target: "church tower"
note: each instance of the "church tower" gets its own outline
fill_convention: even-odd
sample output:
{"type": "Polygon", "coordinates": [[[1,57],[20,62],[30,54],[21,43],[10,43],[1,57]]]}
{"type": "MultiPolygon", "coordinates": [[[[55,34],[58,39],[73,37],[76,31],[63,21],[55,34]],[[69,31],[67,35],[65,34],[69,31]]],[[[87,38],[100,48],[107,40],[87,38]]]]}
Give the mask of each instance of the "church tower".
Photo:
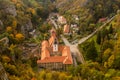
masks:
{"type": "Polygon", "coordinates": [[[53,45],[53,52],[58,52],[58,42],[56,38],[55,39],[53,45]]]}

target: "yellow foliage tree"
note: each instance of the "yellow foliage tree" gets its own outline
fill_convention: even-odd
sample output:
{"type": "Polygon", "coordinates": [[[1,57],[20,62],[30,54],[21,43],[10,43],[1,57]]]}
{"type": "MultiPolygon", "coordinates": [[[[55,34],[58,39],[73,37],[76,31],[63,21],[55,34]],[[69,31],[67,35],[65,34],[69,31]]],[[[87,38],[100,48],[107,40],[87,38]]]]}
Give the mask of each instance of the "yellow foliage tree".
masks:
{"type": "Polygon", "coordinates": [[[8,26],[6,29],[6,31],[10,33],[11,31],[12,33],[12,27],[8,26]]]}
{"type": "Polygon", "coordinates": [[[17,9],[21,8],[22,7],[21,3],[17,3],[16,5],[17,9]]]}
{"type": "Polygon", "coordinates": [[[7,56],[2,56],[2,61],[6,63],[10,62],[10,58],[7,56]]]}
{"type": "Polygon", "coordinates": [[[15,36],[16,40],[19,42],[24,40],[24,35],[20,33],[17,33],[15,36]]]}
{"type": "Polygon", "coordinates": [[[113,77],[112,80],[120,80],[120,77],[113,77]]]}
{"type": "Polygon", "coordinates": [[[17,0],[11,0],[12,2],[16,4],[17,2],[17,0]]]}
{"type": "Polygon", "coordinates": [[[14,54],[14,50],[16,46],[16,45],[11,44],[9,48],[9,50],[10,50],[12,54],[14,54]]]}
{"type": "Polygon", "coordinates": [[[15,19],[12,23],[13,30],[14,29],[16,29],[17,25],[17,21],[15,19]]]}
{"type": "Polygon", "coordinates": [[[67,77],[65,73],[61,73],[58,78],[60,79],[58,80],[66,80],[66,76],[67,77]]]}
{"type": "Polygon", "coordinates": [[[109,48],[105,50],[103,56],[103,60],[104,62],[107,61],[110,56],[111,56],[111,52],[112,52],[110,48],[109,48]]]}
{"type": "Polygon", "coordinates": [[[111,55],[108,60],[108,67],[111,67],[114,61],[114,55],[111,55]]]}
{"type": "Polygon", "coordinates": [[[31,12],[34,16],[36,13],[35,9],[31,8],[28,8],[28,12],[31,12]]]}
{"type": "Polygon", "coordinates": [[[9,37],[14,38],[14,35],[12,34],[9,35],[11,36],[9,37]]]}

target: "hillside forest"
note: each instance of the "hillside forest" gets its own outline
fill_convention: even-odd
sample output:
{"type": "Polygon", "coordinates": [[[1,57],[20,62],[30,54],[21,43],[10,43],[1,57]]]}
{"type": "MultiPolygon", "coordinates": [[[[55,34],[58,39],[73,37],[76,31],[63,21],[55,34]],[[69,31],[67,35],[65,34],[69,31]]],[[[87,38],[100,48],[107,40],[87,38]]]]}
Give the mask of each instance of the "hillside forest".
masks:
{"type": "MultiPolygon", "coordinates": [[[[3,79],[4,80],[120,80],[120,0],[0,0],[0,63],[3,67],[7,75],[7,79],[3,79]],[[42,41],[47,39],[50,37],[49,30],[51,30],[54,25],[50,23],[49,18],[50,14],[53,14],[51,13],[56,13],[65,17],[67,21],[68,24],[75,24],[78,26],[78,30],[76,30],[74,34],[70,35],[65,35],[70,42],[74,41],[75,40],[80,39],[92,33],[93,32],[102,25],[104,25],[105,21],[101,19],[105,19],[110,20],[113,16],[114,18],[112,21],[107,24],[99,31],[93,36],[82,44],[78,45],[78,47],[83,56],[84,56],[85,61],[84,65],[77,61],[78,65],[76,66],[70,66],[67,71],[53,71],[48,69],[42,70],[38,69],[37,60],[41,57],[36,55],[41,52],[39,50],[42,41]],[[77,16],[78,20],[75,20],[74,16],[77,16]]],[[[65,44],[62,40],[58,35],[63,34],[62,28],[57,30],[57,35],[61,44],[65,44]]],[[[0,71],[0,79],[1,80],[1,74],[4,72],[0,71]]]]}

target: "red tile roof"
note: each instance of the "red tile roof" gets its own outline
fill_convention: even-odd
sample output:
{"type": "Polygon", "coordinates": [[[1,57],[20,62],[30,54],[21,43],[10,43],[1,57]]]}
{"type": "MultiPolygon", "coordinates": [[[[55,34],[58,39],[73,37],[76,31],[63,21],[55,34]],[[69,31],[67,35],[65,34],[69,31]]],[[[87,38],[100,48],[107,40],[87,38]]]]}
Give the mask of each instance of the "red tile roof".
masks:
{"type": "Polygon", "coordinates": [[[100,18],[98,22],[103,22],[107,21],[107,18],[100,18]]]}
{"type": "Polygon", "coordinates": [[[47,63],[60,62],[64,64],[73,64],[72,57],[70,52],[70,48],[67,46],[59,46],[59,51],[61,48],[61,52],[62,56],[50,56],[50,51],[48,50],[50,47],[44,50],[41,54],[41,60],[38,60],[37,64],[38,63],[47,63]]]}
{"type": "Polygon", "coordinates": [[[48,50],[46,48],[43,52],[42,50],[41,56],[41,60],[45,59],[46,57],[50,57],[50,54],[48,50]]]}
{"type": "Polygon", "coordinates": [[[49,45],[52,46],[54,42],[55,38],[53,35],[49,40],[49,45]]]}
{"type": "Polygon", "coordinates": [[[47,40],[44,40],[42,43],[42,48],[44,46],[48,47],[49,45],[47,40]]]}
{"type": "Polygon", "coordinates": [[[42,43],[41,54],[41,60],[38,60],[37,63],[53,63],[57,62],[58,63],[59,62],[65,64],[73,64],[72,58],[70,50],[70,47],[66,46],[63,46],[59,45],[58,48],[58,53],[61,53],[61,56],[50,56],[52,52],[53,54],[53,46],[52,46],[56,37],[56,34],[55,36],[52,32],[51,34],[52,34],[50,39],[49,40],[49,41],[44,40],[42,43]]]}
{"type": "Polygon", "coordinates": [[[59,62],[63,62],[66,57],[62,56],[52,56],[54,57],[50,57],[43,59],[45,60],[38,60],[37,63],[48,63],[59,62]]]}
{"type": "Polygon", "coordinates": [[[72,62],[67,56],[66,58],[63,62],[63,64],[72,64],[72,62]]]}
{"type": "Polygon", "coordinates": [[[66,24],[65,26],[64,24],[64,33],[69,33],[69,30],[70,26],[66,24]]]}

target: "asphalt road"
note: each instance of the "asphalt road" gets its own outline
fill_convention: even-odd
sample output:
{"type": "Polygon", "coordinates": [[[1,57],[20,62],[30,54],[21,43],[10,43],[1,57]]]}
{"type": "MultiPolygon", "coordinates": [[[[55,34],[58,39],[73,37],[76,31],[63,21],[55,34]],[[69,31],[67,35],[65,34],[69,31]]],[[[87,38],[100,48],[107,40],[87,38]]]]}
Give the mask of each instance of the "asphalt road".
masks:
{"type": "MultiPolygon", "coordinates": [[[[73,55],[77,58],[77,60],[83,64],[85,63],[85,60],[82,54],[79,50],[78,48],[78,44],[81,44],[93,36],[99,31],[107,24],[112,21],[115,17],[114,15],[112,18],[111,18],[105,23],[97,29],[92,33],[85,37],[79,40],[78,43],[77,43],[73,45],[62,35],[61,36],[62,39],[66,46],[69,46],[72,54],[73,55]]],[[[56,22],[51,18],[50,17],[51,22],[52,22],[56,29],[58,29],[58,26],[56,22]]]]}

